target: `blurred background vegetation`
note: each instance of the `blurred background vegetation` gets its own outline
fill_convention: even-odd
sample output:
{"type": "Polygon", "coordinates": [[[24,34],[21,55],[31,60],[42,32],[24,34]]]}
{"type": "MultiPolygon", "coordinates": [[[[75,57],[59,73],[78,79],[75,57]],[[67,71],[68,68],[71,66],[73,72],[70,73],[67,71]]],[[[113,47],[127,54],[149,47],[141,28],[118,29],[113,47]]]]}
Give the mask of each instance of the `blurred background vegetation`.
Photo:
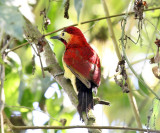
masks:
{"type": "MultiPolygon", "coordinates": [[[[7,116],[14,125],[39,125],[62,125],[61,122],[65,118],[67,121],[66,125],[84,124],[80,121],[76,110],[71,103],[67,95],[61,87],[57,84],[52,76],[46,71],[43,79],[39,59],[30,45],[27,45],[14,51],[9,52],[5,60],[0,59],[0,63],[5,65],[5,77],[4,81],[5,101],[5,106],[4,110],[7,116]]],[[[64,18],[64,7],[66,0],[0,0],[0,44],[2,49],[2,43],[11,41],[6,49],[8,50],[25,43],[23,27],[25,22],[23,16],[30,20],[33,24],[37,26],[40,32],[44,34],[72,24],[105,16],[102,4],[100,0],[70,0],[69,13],[69,19],[64,18]],[[46,21],[50,23],[45,29],[44,27],[46,21]]],[[[111,38],[110,37],[106,20],[101,20],[99,21],[93,22],[77,26],[81,29],[91,46],[95,48],[101,58],[102,72],[102,80],[98,92],[98,97],[110,102],[112,106],[104,106],[96,105],[94,111],[98,125],[126,126],[133,127],[137,127],[133,111],[127,94],[122,92],[122,89],[115,83],[114,78],[118,61],[111,38]]],[[[149,59],[157,54],[157,47],[154,42],[158,37],[160,40],[160,22],[160,10],[155,10],[144,13],[143,27],[140,33],[141,37],[138,43],[134,44],[131,40],[127,39],[125,52],[134,69],[155,93],[160,96],[160,80],[153,75],[152,68],[155,66],[159,66],[158,63],[151,64],[149,59]]],[[[144,128],[159,129],[160,131],[160,103],[150,91],[142,84],[138,80],[126,64],[126,68],[130,82],[133,94],[137,103],[140,115],[141,122],[144,128]]],[[[122,13],[128,9],[130,1],[126,0],[106,0],[109,9],[110,15],[122,13]]],[[[137,20],[133,14],[127,20],[126,33],[135,43],[138,38],[138,18],[137,20]]],[[[46,37],[48,41],[53,49],[59,63],[62,68],[62,56],[64,49],[62,42],[50,40],[51,35],[46,37]]],[[[121,50],[120,42],[119,40],[122,34],[121,27],[121,23],[122,17],[116,17],[112,19],[114,31],[121,50]]],[[[22,133],[30,133],[34,132],[39,133],[56,133],[87,132],[87,130],[55,130],[32,130],[20,131],[22,133]]],[[[147,0],[148,7],[151,8],[160,6],[160,0],[147,0]]],[[[104,130],[102,131],[105,133],[123,132],[124,131],[104,130]]],[[[8,126],[5,126],[5,131],[8,132],[19,132],[17,131],[11,131],[8,126]]],[[[44,59],[42,57],[43,66],[46,66],[44,59]]],[[[131,6],[131,11],[133,11],[133,2],[131,6]]]]}

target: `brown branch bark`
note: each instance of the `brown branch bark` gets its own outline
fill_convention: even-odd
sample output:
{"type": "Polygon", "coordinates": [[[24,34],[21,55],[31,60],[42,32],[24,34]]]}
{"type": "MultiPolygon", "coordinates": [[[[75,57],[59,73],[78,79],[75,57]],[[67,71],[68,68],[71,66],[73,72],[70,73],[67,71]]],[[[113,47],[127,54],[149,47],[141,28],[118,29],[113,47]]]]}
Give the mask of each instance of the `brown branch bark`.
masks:
{"type": "Polygon", "coordinates": [[[20,48],[29,44],[30,43],[26,42],[22,44],[7,51],[6,54],[7,54],[12,51],[14,51],[20,48]]]}
{"type": "Polygon", "coordinates": [[[91,125],[87,126],[82,126],[78,125],[74,126],[14,126],[6,116],[4,113],[3,111],[3,113],[5,117],[5,121],[12,130],[19,130],[34,129],[56,129],[63,130],[68,129],[83,128],[88,128],[88,129],[96,131],[96,130],[105,129],[117,130],[132,131],[136,131],[151,132],[160,133],[160,130],[146,129],[139,128],[125,127],[108,126],[91,126],[93,125],[89,126],[91,125]]]}
{"type": "MultiPolygon", "coordinates": [[[[142,131],[147,132],[147,131],[151,132],[155,132],[160,133],[160,131],[158,130],[150,130],[138,128],[121,127],[103,126],[92,126],[94,125],[94,121],[90,121],[85,118],[85,124],[88,125],[92,125],[90,126],[67,126],[63,127],[57,126],[44,126],[40,127],[34,126],[32,127],[28,126],[22,127],[24,126],[15,126],[10,124],[10,126],[14,129],[18,130],[23,129],[62,129],[81,128],[89,128],[89,130],[95,132],[95,133],[99,133],[102,132],[98,129],[108,129],[123,130],[142,131]]],[[[55,56],[48,43],[44,46],[44,54],[46,58],[46,62],[49,68],[49,72],[54,76],[62,72],[63,72],[56,60],[55,56]]],[[[55,80],[59,83],[68,95],[73,105],[76,107],[78,102],[77,97],[77,95],[74,90],[71,84],[61,75],[62,76],[56,76],[55,80]]],[[[41,34],[30,22],[26,21],[26,25],[25,30],[29,31],[30,35],[32,38],[33,39],[32,42],[36,44],[38,39],[44,36],[46,36],[64,29],[65,27],[62,28],[58,30],[42,35],[41,34]]],[[[114,15],[106,17],[95,19],[83,22],[80,24],[84,24],[92,22],[114,17],[123,16],[125,15],[125,13],[121,13],[123,14],[114,15]]],[[[28,44],[28,42],[24,43],[24,44],[9,51],[13,51],[23,46],[28,44]]],[[[147,11],[160,9],[160,7],[156,7],[158,8],[155,8],[144,10],[147,11]]],[[[133,12],[131,12],[127,14],[130,15],[135,13],[133,12]]],[[[78,24],[75,24],[71,26],[75,26],[78,24]]],[[[85,117],[84,115],[83,117],[85,117]]]]}
{"type": "MultiPolygon", "coordinates": [[[[5,121],[11,129],[15,130],[19,130],[34,129],[56,129],[63,130],[68,129],[83,128],[88,128],[88,129],[96,131],[96,130],[105,129],[119,130],[130,131],[136,131],[151,132],[160,133],[160,130],[146,129],[139,128],[123,127],[107,126],[78,126],[80,125],[72,126],[14,126],[6,116],[5,119],[5,121]]],[[[5,116],[5,114],[3,115],[5,116]]]]}
{"type": "Polygon", "coordinates": [[[58,129],[62,130],[67,129],[84,128],[93,129],[105,129],[120,130],[132,131],[136,131],[151,132],[160,133],[160,130],[146,129],[139,128],[123,127],[107,126],[78,126],[80,125],[74,126],[14,126],[10,124],[11,128],[15,130],[19,130],[30,129],[58,129]]]}
{"type": "MultiPolygon", "coordinates": [[[[3,113],[5,101],[4,87],[5,73],[5,65],[2,63],[0,66],[0,79],[1,83],[0,90],[0,117],[1,125],[0,123],[1,127],[1,133],[4,133],[4,117],[2,111],[3,113]]],[[[2,48],[0,54],[1,57],[4,62],[6,56],[4,50],[5,52],[5,50],[7,47],[9,43],[7,43],[7,37],[5,35],[1,38],[3,38],[2,41],[2,45],[1,43],[0,48],[2,48]]]]}
{"type": "MultiPolygon", "coordinates": [[[[55,77],[56,82],[63,88],[68,95],[72,103],[75,107],[76,108],[78,104],[78,102],[77,95],[70,82],[71,81],[66,80],[63,75],[56,76],[58,75],[58,74],[63,72],[63,71],[60,67],[53,52],[48,43],[47,40],[44,39],[44,40],[46,43],[47,44],[43,47],[44,53],[45,58],[48,69],[50,74],[54,77],[55,77]]],[[[38,44],[37,40],[38,41],[41,38],[43,38],[42,34],[38,31],[38,29],[31,24],[27,19],[26,21],[26,25],[24,29],[25,30],[25,34],[27,37],[32,43],[33,44],[38,44]]],[[[86,115],[83,115],[83,118],[86,126],[87,125],[93,126],[95,123],[95,118],[92,113],[87,120],[87,118],[86,115]]],[[[98,129],[88,129],[90,133],[100,133],[102,132],[98,129]]]]}

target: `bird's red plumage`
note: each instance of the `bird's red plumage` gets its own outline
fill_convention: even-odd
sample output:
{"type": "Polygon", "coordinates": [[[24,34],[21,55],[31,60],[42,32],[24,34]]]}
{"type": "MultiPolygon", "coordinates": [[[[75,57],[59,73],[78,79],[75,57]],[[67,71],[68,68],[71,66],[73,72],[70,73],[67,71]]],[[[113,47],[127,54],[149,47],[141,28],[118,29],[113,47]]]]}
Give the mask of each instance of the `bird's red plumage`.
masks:
{"type": "Polygon", "coordinates": [[[63,58],[64,64],[65,73],[65,77],[70,79],[73,85],[77,89],[78,93],[78,104],[77,109],[80,115],[80,119],[82,119],[82,112],[85,112],[88,117],[88,111],[94,107],[94,103],[92,91],[97,92],[97,88],[100,84],[101,71],[100,66],[100,60],[97,54],[90,46],[87,42],[84,36],[80,30],[77,28],[72,26],[65,29],[64,30],[60,36],[51,37],[54,39],[58,39],[63,42],[65,46],[65,50],[63,58]],[[68,34],[64,33],[67,32],[68,34]],[[66,68],[68,67],[69,69],[66,68]]]}
{"type": "Polygon", "coordinates": [[[74,27],[69,27],[63,31],[71,34],[71,41],[66,44],[66,48],[63,59],[67,66],[68,66],[74,70],[72,71],[75,71],[79,73],[85,78],[89,81],[93,82],[96,86],[99,86],[100,82],[101,71],[100,68],[100,60],[97,54],[96,53],[90,46],[87,42],[81,31],[78,28],[74,27]]]}
{"type": "Polygon", "coordinates": [[[100,63],[98,55],[89,47],[81,47],[77,48],[72,48],[66,49],[63,59],[66,64],[74,70],[81,74],[83,77],[90,81],[91,81],[96,84],[95,85],[99,86],[100,82],[100,63]]]}

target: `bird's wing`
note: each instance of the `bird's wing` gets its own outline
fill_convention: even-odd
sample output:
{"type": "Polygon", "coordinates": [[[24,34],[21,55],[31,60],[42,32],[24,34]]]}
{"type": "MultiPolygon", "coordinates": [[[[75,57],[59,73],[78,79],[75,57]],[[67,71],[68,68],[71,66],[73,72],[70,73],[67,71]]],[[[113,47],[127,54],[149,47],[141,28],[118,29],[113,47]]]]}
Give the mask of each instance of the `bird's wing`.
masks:
{"type": "Polygon", "coordinates": [[[99,58],[97,54],[93,51],[91,51],[91,49],[85,47],[83,48],[74,48],[66,50],[64,55],[63,59],[66,65],[75,76],[79,79],[85,84],[87,88],[91,88],[91,81],[97,85],[98,87],[100,80],[100,69],[99,58]]]}
{"type": "Polygon", "coordinates": [[[67,65],[67,66],[74,75],[80,80],[81,80],[82,83],[86,85],[85,86],[88,88],[91,88],[91,84],[90,81],[85,78],[83,78],[85,77],[73,68],[72,67],[67,65]]]}

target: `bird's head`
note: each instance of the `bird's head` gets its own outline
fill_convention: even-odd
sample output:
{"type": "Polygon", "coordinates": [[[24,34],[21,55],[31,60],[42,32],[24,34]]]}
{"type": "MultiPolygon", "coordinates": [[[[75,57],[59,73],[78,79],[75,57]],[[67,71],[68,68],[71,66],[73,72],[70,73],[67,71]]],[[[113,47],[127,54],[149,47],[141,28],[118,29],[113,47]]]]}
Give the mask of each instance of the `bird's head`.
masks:
{"type": "Polygon", "coordinates": [[[51,39],[57,39],[64,43],[66,47],[67,46],[69,45],[72,46],[70,45],[74,46],[73,45],[75,46],[75,44],[82,45],[86,43],[86,40],[82,32],[77,27],[71,26],[66,28],[61,32],[61,33],[60,35],[51,37],[51,39]]]}

